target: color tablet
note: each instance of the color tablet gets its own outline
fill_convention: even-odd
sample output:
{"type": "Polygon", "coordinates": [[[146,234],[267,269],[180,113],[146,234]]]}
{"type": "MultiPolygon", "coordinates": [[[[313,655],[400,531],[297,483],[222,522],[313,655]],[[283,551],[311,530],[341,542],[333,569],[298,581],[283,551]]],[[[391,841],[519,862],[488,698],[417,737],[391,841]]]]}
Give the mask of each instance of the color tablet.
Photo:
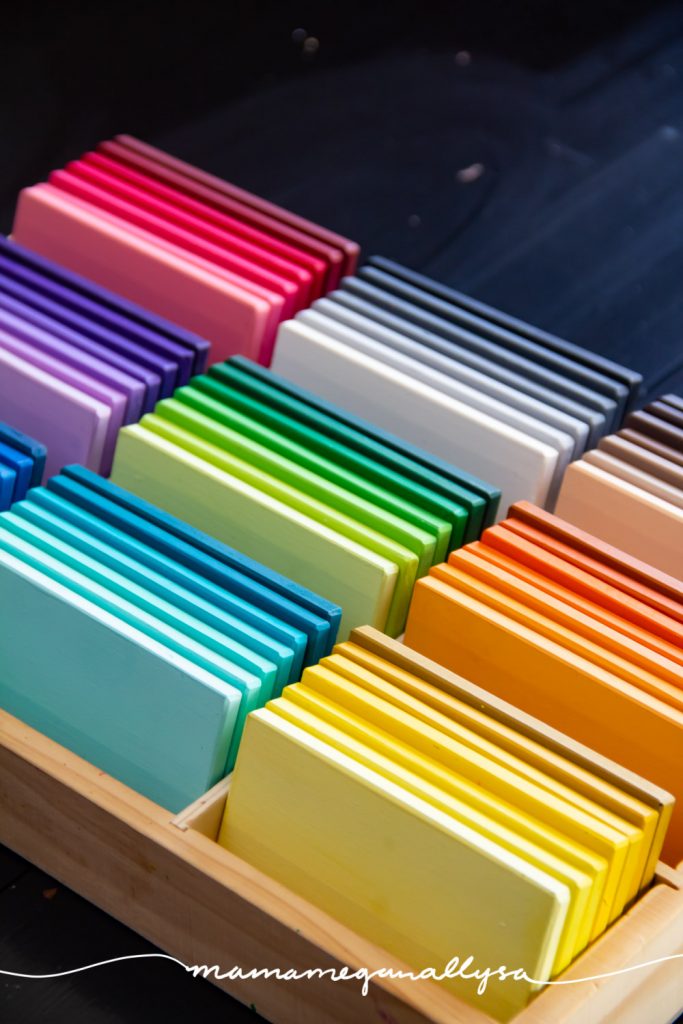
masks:
{"type": "Polygon", "coordinates": [[[569,466],[558,501],[557,513],[568,521],[605,537],[608,542],[679,578],[683,577],[683,510],[629,483],[584,462],[569,466]]]}
{"type": "Polygon", "coordinates": [[[587,464],[595,466],[604,471],[648,492],[653,495],[680,508],[683,508],[683,489],[664,482],[655,475],[635,467],[627,462],[622,461],[619,457],[612,457],[605,451],[596,450],[585,454],[584,460],[587,464]]]}
{"type": "MultiPolygon", "coordinates": [[[[15,475],[9,503],[19,501],[24,498],[31,484],[33,469],[33,460],[28,456],[23,454],[12,446],[0,441],[0,465],[15,475]]],[[[3,486],[3,496],[1,500],[4,508],[8,507],[5,488],[3,486]]]]}
{"type": "Polygon", "coordinates": [[[674,448],[678,453],[683,454],[683,428],[643,410],[629,414],[624,423],[625,428],[638,431],[658,442],[674,448]]]}
{"type": "Polygon", "coordinates": [[[661,443],[646,434],[634,429],[622,429],[617,435],[647,450],[652,452],[669,461],[676,466],[683,466],[683,453],[670,445],[661,443]]]}
{"type": "Polygon", "coordinates": [[[176,812],[203,793],[222,776],[240,695],[230,686],[81,597],[73,593],[3,550],[0,554],[0,590],[6,625],[1,636],[3,671],[1,684],[3,708],[169,810],[176,812]],[[41,644],[35,644],[34,622],[42,622],[41,644]],[[26,675],[26,651],[31,651],[31,673],[26,675]],[[97,665],[97,680],[93,686],[93,665],[97,665]]]}
{"type": "Polygon", "coordinates": [[[417,288],[428,292],[448,303],[460,308],[483,320],[488,321],[551,350],[556,351],[599,372],[622,382],[629,390],[628,409],[636,402],[642,383],[642,376],[635,371],[614,362],[597,353],[585,349],[498,310],[417,272],[385,258],[373,256],[368,261],[370,265],[385,273],[403,280],[417,288]]]}
{"type": "Polygon", "coordinates": [[[0,457],[0,512],[9,509],[14,499],[14,495],[16,487],[16,473],[14,469],[3,462],[0,457]]]}
{"type": "Polygon", "coordinates": [[[11,353],[1,343],[10,336],[0,336],[0,406],[6,418],[20,430],[49,442],[44,472],[49,476],[59,471],[65,463],[75,461],[97,471],[101,465],[109,413],[108,407],[80,391],[11,353]]]}
{"type": "Polygon", "coordinates": [[[4,422],[0,421],[0,441],[21,453],[26,455],[32,460],[33,466],[31,480],[31,486],[36,486],[40,484],[44,470],[46,457],[46,449],[44,445],[4,422]]]}
{"type": "Polygon", "coordinates": [[[640,470],[673,487],[683,489],[683,467],[679,467],[670,461],[624,438],[619,433],[602,439],[599,446],[600,450],[628,465],[640,470]]]}
{"type": "Polygon", "coordinates": [[[552,482],[555,454],[548,446],[527,437],[397,371],[381,362],[348,348],[295,320],[280,325],[273,365],[274,370],[327,398],[340,402],[355,414],[368,414],[381,428],[397,432],[442,459],[460,464],[468,471],[496,481],[500,487],[502,507],[523,497],[532,497],[544,504],[552,482]]]}

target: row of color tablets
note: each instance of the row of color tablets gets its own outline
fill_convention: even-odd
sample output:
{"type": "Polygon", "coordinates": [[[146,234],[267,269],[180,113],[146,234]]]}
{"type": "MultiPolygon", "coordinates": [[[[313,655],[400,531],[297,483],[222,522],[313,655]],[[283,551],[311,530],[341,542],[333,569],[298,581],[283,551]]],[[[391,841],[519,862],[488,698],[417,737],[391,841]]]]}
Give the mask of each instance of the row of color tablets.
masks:
{"type": "Polygon", "coordinates": [[[405,634],[406,644],[594,748],[673,792],[678,800],[664,855],[673,865],[683,858],[683,775],[680,768],[683,749],[683,583],[526,502],[512,507],[508,519],[483,533],[481,540],[456,552],[416,585],[405,634]]]}
{"type": "Polygon", "coordinates": [[[8,424],[0,422],[0,512],[9,508],[13,502],[18,501],[25,497],[30,487],[34,487],[40,483],[43,475],[46,458],[46,450],[44,446],[8,424]]]}
{"type": "Polygon", "coordinates": [[[212,362],[239,352],[268,365],[278,324],[338,284],[342,276],[353,272],[360,252],[357,244],[128,136],[119,136],[50,175],[48,182],[21,191],[13,228],[16,240],[212,341],[212,362]]]}
{"type": "Polygon", "coordinates": [[[669,393],[627,417],[622,431],[601,440],[598,448],[570,467],[563,483],[557,508],[558,514],[575,525],[598,535],[608,542],[679,578],[683,578],[683,399],[669,393]]]}
{"type": "Polygon", "coordinates": [[[47,447],[47,476],[57,473],[64,465],[75,461],[104,474],[110,471],[118,432],[122,425],[133,423],[205,367],[209,349],[208,342],[132,304],[24,248],[0,237],[0,410],[11,424],[35,437],[47,447]]]}
{"type": "Polygon", "coordinates": [[[168,809],[176,812],[203,794],[231,768],[247,714],[274,696],[332,649],[340,618],[339,609],[277,574],[178,521],[82,467],[69,467],[0,516],[0,604],[3,610],[0,637],[0,703],[4,709],[168,809]]]}
{"type": "Polygon", "coordinates": [[[481,529],[495,521],[499,493],[495,488],[349,416],[240,356],[213,367],[157,406],[155,412],[121,432],[112,478],[120,484],[328,598],[343,608],[341,636],[355,626],[369,623],[397,636],[403,629],[415,580],[456,547],[479,536],[481,529]]]}
{"type": "Polygon", "coordinates": [[[345,278],[339,289],[280,327],[272,365],[274,370],[438,455],[499,484],[502,491],[501,508],[523,498],[553,508],[565,468],[607,433],[616,430],[637,397],[642,378],[637,373],[512,318],[386,259],[374,258],[353,277],[345,278]]]}
{"type": "MultiPolygon", "coordinates": [[[[248,717],[218,841],[418,971],[429,968],[439,975],[455,955],[474,958],[473,969],[522,969],[538,983],[558,973],[601,933],[651,881],[671,813],[671,796],[374,630],[363,628],[264,708],[248,717]]],[[[506,1020],[526,1004],[537,984],[493,978],[482,996],[471,981],[446,981],[458,995],[497,1019],[506,1020]]]]}

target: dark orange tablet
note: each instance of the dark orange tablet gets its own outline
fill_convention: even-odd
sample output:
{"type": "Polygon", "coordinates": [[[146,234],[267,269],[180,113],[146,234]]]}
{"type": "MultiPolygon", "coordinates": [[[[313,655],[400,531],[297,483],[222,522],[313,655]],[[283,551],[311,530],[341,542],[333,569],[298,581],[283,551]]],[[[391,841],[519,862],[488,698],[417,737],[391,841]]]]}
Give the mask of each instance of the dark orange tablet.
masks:
{"type": "MultiPolygon", "coordinates": [[[[507,529],[507,521],[483,532],[478,550],[494,560],[502,558],[520,574],[531,574],[538,586],[543,579],[547,585],[560,588],[567,601],[585,604],[599,621],[605,621],[674,661],[683,664],[683,650],[682,629],[678,622],[652,608],[647,604],[564,559],[530,539],[534,534],[533,528],[528,528],[528,537],[514,529],[507,529]]],[[[524,531],[524,524],[517,524],[524,531]]]]}
{"type": "Polygon", "coordinates": [[[497,576],[496,583],[486,582],[462,567],[462,561],[455,564],[442,564],[432,567],[430,575],[520,624],[609,673],[683,714],[683,689],[642,670],[638,666],[615,654],[594,640],[586,638],[566,622],[572,609],[565,609],[564,622],[562,611],[555,602],[554,612],[557,618],[550,616],[546,608],[538,609],[529,605],[527,594],[521,595],[522,587],[510,585],[507,593],[504,589],[504,575],[491,566],[490,577],[497,576]]]}
{"type": "Polygon", "coordinates": [[[510,571],[508,567],[495,564],[468,546],[450,554],[448,564],[519,603],[529,610],[544,616],[587,640],[602,650],[594,654],[600,664],[638,685],[652,686],[659,696],[683,710],[683,667],[676,662],[654,651],[605,623],[598,621],[587,611],[566,602],[561,595],[554,594],[510,571]],[[658,690],[658,681],[668,684],[664,690],[658,690]]]}
{"type": "Polygon", "coordinates": [[[671,611],[666,612],[683,622],[683,582],[614,547],[586,532],[526,501],[520,501],[509,508],[509,517],[520,520],[542,531],[609,568],[640,583],[646,588],[668,598],[676,609],[676,615],[671,611]]]}

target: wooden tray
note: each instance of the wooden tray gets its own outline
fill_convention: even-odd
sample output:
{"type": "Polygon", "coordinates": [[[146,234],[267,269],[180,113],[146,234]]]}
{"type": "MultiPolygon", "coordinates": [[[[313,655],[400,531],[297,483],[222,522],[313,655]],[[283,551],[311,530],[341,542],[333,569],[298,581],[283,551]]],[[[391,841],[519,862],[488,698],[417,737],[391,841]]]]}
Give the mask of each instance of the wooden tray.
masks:
{"type": "MultiPolygon", "coordinates": [[[[219,965],[220,970],[271,968],[315,969],[404,968],[398,961],[217,845],[215,838],[230,784],[227,779],[176,817],[7,714],[0,712],[0,841],[188,965],[219,965]]],[[[286,981],[262,979],[218,981],[220,986],[273,1022],[367,1024],[491,1024],[491,1019],[475,1007],[465,1005],[433,983],[374,978],[364,998],[359,980],[332,983],[329,979],[286,981]]],[[[514,1021],[521,1024],[668,1024],[683,1007],[683,960],[678,959],[592,982],[546,988],[514,1021]]],[[[683,952],[683,874],[660,863],[653,887],[563,975],[563,979],[591,977],[683,952]]]]}

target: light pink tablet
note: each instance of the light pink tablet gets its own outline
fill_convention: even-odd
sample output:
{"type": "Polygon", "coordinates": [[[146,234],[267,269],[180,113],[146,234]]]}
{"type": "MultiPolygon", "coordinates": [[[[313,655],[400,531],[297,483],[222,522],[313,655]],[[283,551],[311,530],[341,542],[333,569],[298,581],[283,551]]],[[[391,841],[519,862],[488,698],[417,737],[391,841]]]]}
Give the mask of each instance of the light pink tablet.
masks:
{"type": "Polygon", "coordinates": [[[78,463],[99,472],[105,440],[108,409],[100,402],[0,347],[0,407],[3,419],[16,428],[44,444],[48,450],[44,480],[60,471],[67,464],[78,463]]]}
{"type": "Polygon", "coordinates": [[[13,228],[13,237],[17,242],[126,297],[209,340],[211,344],[209,362],[223,361],[230,355],[238,353],[260,362],[266,361],[270,353],[277,326],[273,308],[267,301],[242,288],[200,264],[196,256],[193,262],[168,244],[163,247],[146,233],[48,184],[39,184],[20,192],[13,228]]]}

